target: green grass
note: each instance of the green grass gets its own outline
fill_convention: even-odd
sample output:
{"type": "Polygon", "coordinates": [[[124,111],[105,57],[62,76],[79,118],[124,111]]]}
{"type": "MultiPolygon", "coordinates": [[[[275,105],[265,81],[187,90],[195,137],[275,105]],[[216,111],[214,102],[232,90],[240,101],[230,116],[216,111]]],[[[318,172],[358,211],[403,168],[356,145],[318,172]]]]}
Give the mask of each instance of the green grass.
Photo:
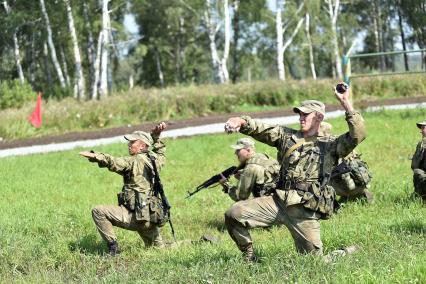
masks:
{"type": "MultiPolygon", "coordinates": [[[[426,247],[425,243],[426,221],[426,208],[417,200],[411,199],[412,177],[409,160],[420,137],[415,123],[426,118],[426,110],[388,111],[365,114],[369,137],[358,147],[374,174],[371,190],[375,193],[376,202],[370,206],[357,203],[346,204],[338,215],[321,223],[325,253],[344,246],[356,244],[362,247],[361,252],[338,259],[334,264],[325,264],[320,257],[297,255],[289,231],[284,227],[275,227],[270,230],[253,230],[252,234],[256,251],[262,258],[263,262],[249,267],[243,262],[239,252],[224,229],[223,214],[233,202],[217,188],[201,192],[188,201],[184,199],[186,193],[212,174],[235,163],[233,152],[228,146],[237,139],[238,135],[211,135],[167,141],[168,151],[168,162],[162,174],[162,178],[171,203],[174,225],[179,240],[197,240],[204,232],[221,238],[221,243],[217,245],[204,244],[192,245],[184,242],[178,246],[163,250],[153,249],[145,250],[137,233],[116,229],[123,252],[118,258],[105,257],[106,247],[99,236],[91,219],[90,209],[98,204],[114,204],[122,182],[119,176],[88,162],[77,155],[78,150],[58,153],[0,159],[0,170],[3,174],[0,183],[0,282],[105,282],[220,283],[279,283],[288,282],[311,283],[424,283],[426,279],[426,247]]],[[[123,143],[94,149],[117,155],[125,155],[127,150],[123,143]]],[[[344,119],[330,120],[334,127],[334,133],[342,133],[346,128],[344,119]]],[[[258,150],[274,154],[274,149],[258,144],[258,150]]],[[[172,240],[168,225],[162,230],[166,240],[172,240]]]]}

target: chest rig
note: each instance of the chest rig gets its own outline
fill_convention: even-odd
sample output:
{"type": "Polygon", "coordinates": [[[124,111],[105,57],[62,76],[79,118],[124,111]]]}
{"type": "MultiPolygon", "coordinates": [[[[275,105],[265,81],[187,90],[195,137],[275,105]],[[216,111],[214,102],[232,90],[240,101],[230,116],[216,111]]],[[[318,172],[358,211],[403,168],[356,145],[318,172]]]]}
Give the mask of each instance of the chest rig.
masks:
{"type": "Polygon", "coordinates": [[[287,135],[279,155],[281,166],[280,181],[278,185],[278,189],[286,191],[295,191],[301,198],[301,202],[303,206],[309,209],[320,213],[323,219],[327,219],[333,214],[335,207],[335,190],[328,184],[334,164],[331,153],[332,138],[326,137],[319,137],[305,140],[300,133],[287,135]]]}

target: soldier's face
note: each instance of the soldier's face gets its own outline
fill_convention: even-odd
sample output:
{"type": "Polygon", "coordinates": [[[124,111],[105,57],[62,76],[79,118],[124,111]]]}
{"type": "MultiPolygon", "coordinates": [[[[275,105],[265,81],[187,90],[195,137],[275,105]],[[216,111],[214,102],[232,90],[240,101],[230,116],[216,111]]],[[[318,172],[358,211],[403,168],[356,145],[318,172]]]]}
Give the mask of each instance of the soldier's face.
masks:
{"type": "Polygon", "coordinates": [[[426,137],[426,126],[422,126],[420,129],[420,133],[422,134],[422,137],[426,137]]]}
{"type": "Polygon", "coordinates": [[[304,132],[308,132],[312,130],[318,130],[322,119],[317,112],[312,112],[308,114],[307,113],[299,112],[300,131],[304,132]]]}
{"type": "Polygon", "coordinates": [[[242,149],[236,150],[235,153],[240,163],[243,163],[247,161],[250,156],[252,150],[244,148],[242,149]]]}
{"type": "Polygon", "coordinates": [[[128,146],[128,150],[130,155],[135,155],[139,153],[146,148],[146,144],[142,141],[141,140],[137,140],[135,141],[129,141],[128,146]]]}

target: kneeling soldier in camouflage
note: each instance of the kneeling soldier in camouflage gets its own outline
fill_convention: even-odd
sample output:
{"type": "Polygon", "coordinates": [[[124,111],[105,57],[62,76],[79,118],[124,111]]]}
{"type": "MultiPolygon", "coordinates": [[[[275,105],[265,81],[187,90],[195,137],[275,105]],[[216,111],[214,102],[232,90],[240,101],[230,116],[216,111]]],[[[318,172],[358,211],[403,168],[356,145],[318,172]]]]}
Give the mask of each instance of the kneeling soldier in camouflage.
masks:
{"type": "Polygon", "coordinates": [[[335,95],[345,110],[349,131],[335,138],[331,137],[317,137],[318,131],[325,114],[325,108],[323,103],[314,100],[304,101],[300,107],[294,108],[294,112],[299,113],[300,130],[294,130],[283,126],[269,125],[246,116],[230,118],[225,125],[225,129],[228,133],[238,131],[278,149],[278,160],[281,165],[280,181],[275,192],[272,196],[266,196],[238,202],[225,213],[225,223],[230,235],[242,252],[247,261],[252,261],[256,259],[253,249],[249,228],[266,227],[277,224],[284,224],[289,230],[294,240],[297,251],[301,253],[307,253],[312,252],[322,254],[322,243],[320,237],[320,226],[319,219],[328,219],[333,212],[335,204],[335,193],[333,188],[327,184],[333,168],[337,165],[338,159],[347,156],[365,137],[364,123],[360,114],[354,110],[349,99],[348,89],[339,92],[335,89],[335,95]]]}
{"type": "MultiPolygon", "coordinates": [[[[338,163],[345,162],[349,167],[351,171],[340,175],[338,175],[330,180],[330,184],[335,190],[337,195],[341,197],[339,202],[357,200],[365,200],[369,203],[372,203],[374,198],[373,193],[369,191],[372,175],[366,162],[361,159],[361,155],[354,151],[352,151],[348,156],[339,159],[338,163]]],[[[332,135],[331,133],[332,125],[326,122],[322,122],[320,128],[318,136],[323,136],[327,137],[332,135]]]]}
{"type": "Polygon", "coordinates": [[[422,139],[417,145],[416,150],[412,158],[411,167],[413,171],[413,180],[415,191],[415,195],[420,196],[426,202],[426,120],[420,123],[417,123],[417,127],[419,128],[422,135],[422,139]]]}
{"type": "Polygon", "coordinates": [[[231,146],[235,151],[235,153],[240,163],[239,170],[235,175],[238,180],[237,185],[230,185],[229,181],[224,178],[219,182],[222,184],[224,192],[229,194],[230,198],[236,201],[244,200],[248,199],[251,194],[255,197],[270,195],[274,192],[279,176],[279,171],[280,167],[277,161],[266,154],[258,153],[255,152],[255,144],[253,140],[249,138],[242,138],[238,140],[236,144],[231,146]]]}
{"type": "Polygon", "coordinates": [[[119,174],[123,176],[124,184],[122,190],[118,195],[119,206],[111,205],[104,205],[96,206],[92,211],[93,219],[100,234],[107,243],[111,256],[119,253],[117,238],[112,227],[114,226],[138,232],[147,247],[153,246],[162,247],[163,243],[159,228],[164,218],[161,206],[161,201],[153,194],[154,176],[154,169],[152,160],[159,171],[165,163],[165,146],[159,137],[162,131],[166,128],[166,124],[162,122],[152,129],[151,133],[147,133],[142,131],[136,131],[123,137],[130,142],[128,142],[129,157],[114,157],[107,154],[91,152],[83,152],[79,153],[90,161],[98,163],[99,167],[106,167],[111,171],[119,174]],[[152,151],[148,151],[151,146],[153,147],[152,151]]]}

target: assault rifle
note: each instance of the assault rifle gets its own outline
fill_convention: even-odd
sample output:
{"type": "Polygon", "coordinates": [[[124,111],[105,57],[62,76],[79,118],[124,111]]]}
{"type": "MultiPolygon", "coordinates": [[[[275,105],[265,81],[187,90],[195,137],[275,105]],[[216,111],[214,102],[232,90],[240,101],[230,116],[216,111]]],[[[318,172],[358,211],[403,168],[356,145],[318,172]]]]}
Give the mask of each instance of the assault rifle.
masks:
{"type": "Polygon", "coordinates": [[[226,179],[230,177],[230,176],[238,171],[239,167],[233,166],[230,167],[219,174],[217,174],[213,176],[204,182],[195,188],[197,189],[193,191],[192,192],[188,191],[188,195],[186,196],[186,200],[187,199],[195,194],[200,191],[209,187],[214,184],[219,182],[222,178],[223,175],[226,179]]]}

